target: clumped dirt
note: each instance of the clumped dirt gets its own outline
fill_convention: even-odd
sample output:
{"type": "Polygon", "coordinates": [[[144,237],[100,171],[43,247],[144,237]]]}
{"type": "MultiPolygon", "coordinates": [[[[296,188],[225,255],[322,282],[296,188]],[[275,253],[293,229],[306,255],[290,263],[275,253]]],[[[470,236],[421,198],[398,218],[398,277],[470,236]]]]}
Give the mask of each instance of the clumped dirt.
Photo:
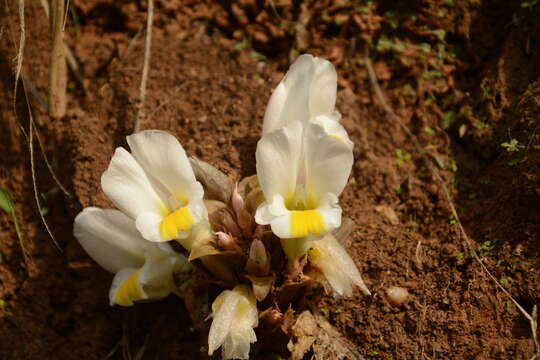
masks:
{"type": "MultiPolygon", "coordinates": [[[[366,298],[358,292],[350,299],[324,298],[317,307],[366,359],[529,359],[535,352],[530,325],[473,259],[449,211],[443,192],[406,135],[382,110],[373,93],[363,59],[369,54],[387,100],[435,161],[450,190],[466,228],[485,264],[527,311],[539,303],[540,145],[540,57],[539,6],[523,9],[518,2],[469,0],[465,1],[255,1],[246,0],[235,2],[157,1],[150,75],[142,129],[159,128],[175,134],[189,153],[211,163],[236,180],[255,173],[254,155],[266,102],[292,59],[306,51],[332,60],[339,74],[338,108],[355,147],[355,166],[341,201],[345,215],[355,220],[356,228],[347,245],[374,296],[366,298]],[[399,307],[389,301],[386,291],[394,285],[407,289],[410,297],[399,307]],[[500,145],[517,139],[514,148],[500,145]]],[[[58,251],[42,226],[35,206],[27,141],[17,123],[28,133],[28,113],[21,84],[14,104],[14,62],[19,36],[16,4],[2,5],[0,29],[0,77],[3,83],[0,110],[2,152],[1,185],[9,189],[15,202],[29,256],[25,261],[10,216],[0,213],[0,359],[77,359],[132,358],[139,352],[143,358],[206,358],[204,337],[194,331],[181,300],[172,297],[160,303],[138,305],[129,309],[109,307],[107,296],[112,276],[93,263],[72,236],[72,219],[84,206],[111,206],[100,191],[100,178],[116,146],[125,146],[125,136],[131,132],[136,111],[142,65],[146,3],[139,2],[70,1],[77,15],[68,17],[68,41],[84,71],[84,89],[70,76],[67,117],[52,122],[37,97],[46,98],[49,44],[48,23],[38,2],[26,2],[26,47],[22,74],[37,90],[28,96],[46,154],[72,197],[63,196],[51,178],[35,143],[38,192],[46,207],[45,215],[62,251],[58,251]]],[[[255,345],[252,358],[271,357],[255,345]]]]}

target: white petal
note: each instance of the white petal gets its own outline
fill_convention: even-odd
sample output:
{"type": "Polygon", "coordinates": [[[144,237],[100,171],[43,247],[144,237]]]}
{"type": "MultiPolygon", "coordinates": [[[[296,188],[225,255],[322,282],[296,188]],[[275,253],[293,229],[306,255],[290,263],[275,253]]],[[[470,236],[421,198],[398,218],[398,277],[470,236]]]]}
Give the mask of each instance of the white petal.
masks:
{"type": "Polygon", "coordinates": [[[319,257],[320,263],[315,262],[315,265],[320,266],[323,270],[325,276],[337,294],[348,296],[352,293],[351,285],[355,285],[361,288],[364,293],[370,293],[363,280],[354,262],[347,252],[335,238],[330,233],[322,239],[314,243],[314,248],[318,249],[322,256],[319,257]]]}
{"type": "Polygon", "coordinates": [[[189,271],[193,268],[182,254],[176,253],[169,247],[150,243],[147,253],[147,259],[144,265],[140,269],[128,268],[120,270],[116,275],[113,281],[109,295],[111,305],[131,306],[138,301],[154,301],[164,298],[176,290],[176,288],[173,277],[174,273],[189,271]]]}
{"type": "Polygon", "coordinates": [[[223,343],[230,330],[231,326],[236,310],[236,305],[240,300],[240,296],[236,293],[230,290],[226,290],[218,296],[212,305],[213,315],[213,320],[210,328],[208,337],[209,345],[209,355],[212,355],[214,351],[220,347],[223,343]]]}
{"type": "Polygon", "coordinates": [[[299,57],[291,66],[289,70],[270,98],[264,118],[263,123],[263,136],[272,132],[294,121],[309,121],[309,108],[310,103],[309,99],[312,79],[314,72],[315,65],[312,56],[306,54],[299,57]]]}
{"type": "Polygon", "coordinates": [[[313,78],[311,82],[309,102],[310,110],[310,117],[313,118],[319,115],[329,115],[333,113],[335,108],[337,88],[337,74],[333,65],[325,59],[313,57],[314,67],[314,71],[313,78]]]}
{"type": "Polygon", "coordinates": [[[108,271],[115,273],[121,269],[131,267],[140,267],[144,262],[144,254],[146,242],[141,236],[135,227],[135,222],[124,214],[117,210],[104,210],[96,208],[86,208],[75,217],[74,228],[74,235],[88,254],[101,266],[108,271]]]}
{"type": "Polygon", "coordinates": [[[320,115],[315,117],[312,122],[322,126],[325,132],[339,140],[340,140],[347,144],[352,148],[354,144],[353,144],[348,135],[345,129],[336,119],[336,113],[332,116],[320,115]]]}
{"type": "Polygon", "coordinates": [[[111,307],[112,305],[132,306],[134,298],[139,299],[144,296],[136,280],[138,273],[138,269],[134,268],[125,268],[116,273],[109,292],[109,299],[111,307]],[[120,296],[118,296],[119,290],[120,292],[120,296]]]}
{"type": "Polygon", "coordinates": [[[310,124],[307,130],[306,137],[307,184],[307,188],[320,196],[327,193],[331,193],[339,196],[346,184],[354,161],[352,149],[348,144],[326,133],[323,127],[317,124],[310,124]]]}
{"type": "Polygon", "coordinates": [[[160,225],[163,219],[161,216],[153,212],[142,212],[136,219],[136,227],[144,239],[154,242],[159,242],[166,241],[166,239],[163,239],[160,233],[160,225]]]}
{"type": "Polygon", "coordinates": [[[133,219],[137,219],[138,215],[145,212],[153,212],[159,215],[165,209],[165,205],[154,189],[145,173],[141,167],[129,152],[122,148],[117,148],[115,152],[108,168],[103,174],[101,179],[101,183],[103,190],[107,196],[120,210],[133,219]]]}
{"type": "Polygon", "coordinates": [[[209,334],[209,355],[212,355],[216,349],[222,346],[222,359],[249,359],[249,354],[250,344],[256,341],[256,336],[253,330],[258,324],[258,313],[255,298],[249,289],[246,285],[237,285],[232,291],[228,290],[221,293],[212,305],[213,315],[213,319],[209,334]]]}
{"type": "Polygon", "coordinates": [[[133,155],[145,171],[145,172],[165,186],[174,197],[187,200],[192,199],[202,199],[203,193],[202,185],[197,182],[189,161],[183,148],[176,138],[172,135],[166,132],[158,130],[146,130],[127,137],[127,141],[132,151],[133,155]]]}
{"type": "Polygon", "coordinates": [[[325,115],[329,116],[334,113],[337,87],[337,74],[333,65],[328,61],[305,53],[293,63],[283,79],[274,91],[268,103],[263,123],[263,136],[294,121],[301,121],[306,122],[319,115],[325,115]]]}
{"type": "Polygon", "coordinates": [[[286,126],[264,136],[258,142],[256,153],[256,160],[257,174],[261,188],[267,200],[273,198],[276,194],[284,197],[291,196],[295,189],[301,149],[302,125],[300,122],[295,122],[286,126]]]}

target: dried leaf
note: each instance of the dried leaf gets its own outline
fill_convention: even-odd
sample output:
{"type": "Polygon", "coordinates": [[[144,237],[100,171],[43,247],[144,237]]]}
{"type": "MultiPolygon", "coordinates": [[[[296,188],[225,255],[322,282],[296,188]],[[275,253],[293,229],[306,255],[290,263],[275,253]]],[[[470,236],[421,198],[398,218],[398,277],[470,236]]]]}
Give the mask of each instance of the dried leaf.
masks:
{"type": "Polygon", "coordinates": [[[204,200],[204,203],[208,213],[210,215],[222,209],[227,207],[228,206],[224,203],[220,201],[216,200],[204,200]]]}
{"type": "Polygon", "coordinates": [[[249,192],[247,196],[245,198],[245,210],[252,214],[255,212],[258,207],[264,200],[264,195],[261,188],[256,188],[249,192]]]}
{"type": "Polygon", "coordinates": [[[260,187],[258,180],[257,175],[253,175],[243,178],[238,184],[238,191],[241,196],[245,199],[249,193],[256,189],[259,189],[260,187]]]}
{"type": "Polygon", "coordinates": [[[230,178],[222,172],[213,166],[192,156],[190,162],[196,177],[203,185],[205,188],[205,195],[210,199],[219,200],[227,204],[231,198],[231,196],[234,184],[230,178]]]}
{"type": "Polygon", "coordinates": [[[213,239],[205,239],[207,240],[200,241],[193,246],[190,253],[189,257],[189,261],[192,261],[196,259],[204,256],[215,255],[222,253],[222,251],[217,246],[217,245],[213,239]]]}
{"type": "Polygon", "coordinates": [[[333,234],[336,239],[342,244],[346,244],[348,238],[354,227],[354,222],[349,218],[344,217],[342,220],[341,226],[337,229],[333,231],[333,234]]]}
{"type": "Polygon", "coordinates": [[[375,210],[383,215],[389,220],[392,225],[396,225],[399,224],[399,219],[396,214],[394,210],[390,207],[385,205],[375,206],[375,210]]]}
{"type": "Polygon", "coordinates": [[[310,350],[316,339],[318,334],[318,328],[317,323],[310,311],[306,310],[299,315],[291,330],[291,338],[287,346],[288,350],[292,353],[290,358],[294,360],[299,360],[303,359],[304,355],[310,350]]]}
{"type": "Polygon", "coordinates": [[[270,291],[271,290],[275,280],[275,276],[260,277],[247,275],[246,276],[252,283],[252,289],[254,294],[258,301],[263,301],[267,296],[270,291]]]}

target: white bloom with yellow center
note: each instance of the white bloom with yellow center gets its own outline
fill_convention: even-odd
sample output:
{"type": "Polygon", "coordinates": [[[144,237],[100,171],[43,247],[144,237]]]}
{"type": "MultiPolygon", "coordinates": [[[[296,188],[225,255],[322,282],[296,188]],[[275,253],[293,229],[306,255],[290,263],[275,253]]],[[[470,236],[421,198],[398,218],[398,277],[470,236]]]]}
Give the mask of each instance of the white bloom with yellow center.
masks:
{"type": "Polygon", "coordinates": [[[212,305],[212,312],[213,320],[210,328],[208,340],[209,348],[208,354],[211,355],[221,346],[223,359],[249,359],[250,344],[256,342],[257,338],[254,329],[258,324],[258,314],[255,297],[247,285],[238,285],[232,290],[227,290],[222,292],[215,300],[212,305]]]}
{"type": "Polygon", "coordinates": [[[258,224],[269,224],[276,235],[283,239],[295,239],[323,235],[341,225],[341,209],[338,204],[338,198],[346,184],[353,164],[352,145],[345,130],[339,123],[339,115],[334,110],[336,95],[336,74],[334,68],[328,61],[303,55],[296,61],[272,95],[264,118],[263,135],[257,146],[256,157],[258,178],[266,200],[257,209],[255,217],[258,224]]]}
{"type": "Polygon", "coordinates": [[[156,130],[147,130],[128,136],[127,141],[131,150],[132,154],[122,148],[117,148],[109,166],[102,176],[101,182],[103,190],[110,200],[123,212],[136,222],[136,227],[145,239],[157,242],[188,238],[193,227],[203,220],[207,220],[207,213],[203,201],[203,189],[201,184],[196,180],[188,158],[184,150],[176,138],[167,132],[156,130]]]}
{"type": "Polygon", "coordinates": [[[366,286],[354,262],[347,252],[332,234],[328,234],[322,238],[312,243],[312,247],[308,253],[309,262],[320,270],[334,291],[334,297],[345,296],[349,296],[352,294],[353,286],[357,286],[367,295],[371,294],[366,286]]]}
{"type": "Polygon", "coordinates": [[[159,300],[176,291],[173,277],[175,273],[190,271],[192,267],[184,255],[175,252],[168,244],[145,241],[135,226],[135,222],[118,210],[106,210],[90,207],[85,209],[75,217],[74,230],[74,235],[89,255],[101,266],[108,271],[115,274],[109,295],[111,305],[131,306],[135,301],[154,300],[159,300]]]}

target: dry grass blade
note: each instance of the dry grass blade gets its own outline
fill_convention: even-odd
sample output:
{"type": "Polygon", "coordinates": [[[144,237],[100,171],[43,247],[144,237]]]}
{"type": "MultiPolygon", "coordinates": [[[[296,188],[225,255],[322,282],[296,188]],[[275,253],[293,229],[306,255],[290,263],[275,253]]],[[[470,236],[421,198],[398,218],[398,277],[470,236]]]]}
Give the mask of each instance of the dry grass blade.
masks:
{"type": "MultiPolygon", "coordinates": [[[[16,99],[18,82],[21,72],[22,67],[24,50],[25,42],[25,22],[24,9],[25,7],[24,0],[19,0],[19,15],[20,31],[20,35],[19,46],[16,59],[16,68],[14,89],[13,104],[13,108],[16,109],[16,99]]],[[[6,9],[8,8],[7,1],[6,3],[6,9]]]]}
{"type": "Polygon", "coordinates": [[[66,110],[67,71],[66,58],[64,52],[65,46],[63,37],[64,33],[63,26],[64,22],[65,0],[53,0],[51,8],[51,29],[53,38],[50,61],[49,78],[49,114],[52,118],[57,119],[64,117],[66,110]]]}
{"type": "Polygon", "coordinates": [[[467,245],[473,256],[485,272],[493,281],[496,285],[516,306],[525,318],[530,322],[533,339],[535,346],[535,354],[530,360],[537,359],[540,355],[540,346],[537,335],[537,321],[536,306],[533,308],[532,315],[527,312],[501,284],[496,278],[487,268],[482,261],[474,247],[473,243],[466,232],[460,219],[447,187],[439,172],[428,155],[415,136],[403,123],[400,118],[391,108],[387,103],[380,87],[369,55],[369,50],[365,58],[365,64],[370,80],[372,86],[375,92],[377,99],[384,110],[399,126],[408,136],[411,140],[415,148],[426,162],[432,174],[439,183],[441,187],[462,235],[467,245]]]}
{"type": "Polygon", "coordinates": [[[29,142],[31,173],[33,185],[35,201],[36,201],[37,209],[41,219],[46,229],[54,244],[61,253],[62,250],[58,243],[47,222],[44,216],[43,208],[41,202],[37,185],[37,178],[36,174],[34,153],[33,140],[33,136],[35,127],[27,94],[26,93],[26,88],[23,82],[23,87],[25,91],[25,95],[28,108],[29,118],[29,142]]]}
{"type": "MultiPolygon", "coordinates": [[[[83,76],[79,65],[69,46],[64,41],[64,51],[67,63],[75,77],[76,81],[78,82],[80,87],[84,90],[83,76]]],[[[50,18],[50,9],[49,4],[47,0],[40,0],[41,4],[46,14],[47,18],[50,18]]],[[[67,16],[69,8],[69,0],[68,1],[65,7],[65,16],[63,26],[63,31],[65,31],[65,27],[67,20],[67,16]]]]}
{"type": "Polygon", "coordinates": [[[147,84],[151,49],[153,16],[154,4],[154,0],[149,0],[148,3],[147,21],[145,41],[145,45],[143,66],[142,77],[140,87],[140,96],[138,104],[138,109],[134,123],[134,127],[133,132],[135,133],[140,130],[140,123],[142,118],[144,118],[144,103],[146,95],[146,88],[147,84]]]}

